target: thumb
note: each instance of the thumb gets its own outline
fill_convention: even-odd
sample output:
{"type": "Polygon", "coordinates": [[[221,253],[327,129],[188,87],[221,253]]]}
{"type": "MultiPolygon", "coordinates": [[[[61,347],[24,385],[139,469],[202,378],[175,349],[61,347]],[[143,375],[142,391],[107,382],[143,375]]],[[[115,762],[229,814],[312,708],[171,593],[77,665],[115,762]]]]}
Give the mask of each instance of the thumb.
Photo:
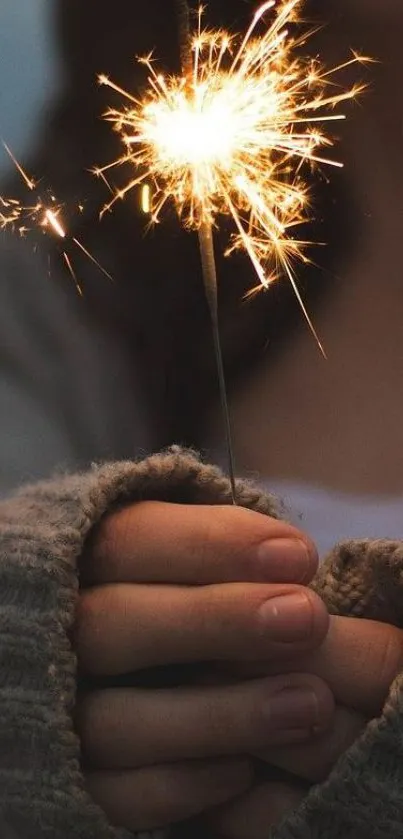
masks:
{"type": "Polygon", "coordinates": [[[372,718],[379,715],[388,696],[392,683],[403,668],[403,630],[389,624],[358,618],[331,616],[328,633],[320,647],[296,659],[292,657],[281,659],[277,661],[247,662],[243,661],[231,666],[237,677],[256,677],[294,672],[304,672],[317,676],[327,683],[337,704],[351,709],[367,718],[372,718]]]}
{"type": "MultiPolygon", "coordinates": [[[[369,620],[332,616],[330,620],[330,625],[328,635],[318,650],[298,661],[298,669],[319,676],[329,685],[338,704],[354,709],[368,717],[373,717],[379,714],[387,697],[392,683],[403,668],[403,631],[391,625],[369,620]]],[[[287,671],[291,667],[288,661],[287,671]]]]}

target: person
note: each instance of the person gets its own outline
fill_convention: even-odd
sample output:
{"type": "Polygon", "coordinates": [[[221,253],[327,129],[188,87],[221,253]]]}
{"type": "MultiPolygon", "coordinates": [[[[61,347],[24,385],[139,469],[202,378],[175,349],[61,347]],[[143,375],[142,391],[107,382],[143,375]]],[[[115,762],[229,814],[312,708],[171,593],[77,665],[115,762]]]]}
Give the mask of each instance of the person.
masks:
{"type": "Polygon", "coordinates": [[[327,835],[328,839],[401,836],[403,759],[401,754],[402,630],[380,621],[399,622],[402,543],[346,545],[313,583],[333,612],[378,619],[330,618],[322,600],[305,585],[315,572],[317,557],[311,541],[292,526],[268,516],[276,513],[274,501],[246,483],[237,485],[239,507],[231,506],[230,485],[217,468],[204,465],[193,455],[177,448],[137,463],[127,462],[96,467],[90,472],[32,486],[0,506],[1,587],[0,592],[0,709],[0,813],[5,825],[22,839],[84,837],[127,839],[137,832],[182,823],[187,837],[197,835],[190,817],[202,814],[213,836],[259,839],[273,826],[275,837],[327,835]],[[293,773],[262,781],[250,755],[255,755],[293,773]],[[76,656],[79,669],[79,690],[76,698],[76,656]],[[188,664],[187,674],[171,667],[188,664]],[[312,781],[325,781],[309,791],[312,781]],[[199,669],[206,666],[202,685],[199,669]]]}
{"type": "MultiPolygon", "coordinates": [[[[44,129],[42,148],[25,166],[70,204],[87,198],[85,212],[72,220],[72,230],[114,277],[113,284],[74,253],[83,299],[62,267],[56,244],[49,277],[49,238],[39,243],[36,257],[29,237],[24,244],[10,236],[1,240],[0,329],[2,337],[0,392],[4,408],[0,432],[0,492],[53,473],[56,468],[85,468],[92,462],[156,451],[175,441],[201,449],[223,465],[222,430],[208,316],[203,295],[196,243],[169,212],[157,229],[144,235],[145,222],[134,200],[119,205],[99,223],[99,212],[107,191],[86,170],[116,158],[121,151],[118,140],[99,116],[112,103],[111,92],[93,85],[97,73],[104,71],[131,90],[145,83],[142,71],[133,60],[133,33],[140,55],[154,46],[162,66],[177,67],[178,55],[174,5],[154,0],[148,17],[126,0],[119,0],[112,22],[87,5],[60,2],[53,7],[66,68],[62,101],[44,129]]],[[[246,305],[239,302],[253,279],[242,258],[222,259],[218,240],[221,332],[229,392],[238,473],[256,474],[286,500],[296,523],[302,513],[305,528],[315,537],[322,555],[340,538],[383,535],[400,537],[401,471],[396,452],[400,450],[400,355],[389,335],[397,334],[400,314],[398,260],[395,254],[402,190],[399,146],[394,147],[400,117],[395,87],[401,75],[400,49],[396,37],[402,12],[398,3],[368,6],[364,18],[359,1],[326,9],[331,22],[312,44],[331,65],[344,57],[352,44],[380,60],[365,77],[370,87],[343,127],[339,153],[346,163],[344,176],[336,172],[329,186],[315,188],[315,216],[326,220],[326,225],[310,225],[306,237],[329,244],[310,253],[321,269],[297,270],[300,284],[329,359],[324,364],[284,281],[246,305]],[[340,413],[339,404],[355,406],[340,413]],[[276,438],[275,452],[266,442],[276,438]]],[[[212,24],[242,27],[251,18],[249,3],[210,3],[209,14],[212,24]]],[[[306,17],[319,15],[314,3],[308,3],[306,17]]],[[[17,182],[3,186],[13,194],[17,182]]]]}
{"type": "MultiPolygon", "coordinates": [[[[76,249],[69,253],[84,294],[80,298],[61,257],[58,241],[31,233],[23,242],[11,233],[1,236],[0,330],[2,337],[0,388],[4,411],[0,428],[1,488],[3,494],[25,482],[53,474],[55,468],[86,469],[93,461],[122,458],[158,450],[174,442],[204,450],[209,446],[207,425],[209,413],[218,400],[210,324],[201,281],[196,237],[183,232],[174,214],[168,212],[162,225],[144,235],[147,222],[139,208],[139,195],[119,204],[99,222],[99,211],[110,196],[104,184],[87,171],[117,158],[121,152],[120,141],[99,116],[113,103],[111,91],[95,85],[97,74],[104,72],[131,91],[145,84],[145,73],[133,59],[133,32],[137,54],[145,54],[153,46],[162,66],[178,67],[177,27],[173,3],[152,0],[147,17],[140,5],[118,0],[112,20],[93,5],[61,0],[54,7],[55,23],[64,62],[64,87],[57,107],[44,125],[44,137],[32,159],[23,162],[30,173],[66,204],[66,226],[114,278],[111,283],[76,249]],[[82,202],[84,211],[70,216],[69,209],[82,202]],[[188,385],[197,380],[197,389],[188,385]]],[[[242,308],[239,301],[253,282],[245,261],[221,257],[221,247],[217,247],[220,278],[220,325],[229,388],[233,388],[245,370],[258,361],[268,336],[272,297],[265,294],[242,308]]],[[[242,0],[232,3],[230,14],[226,0],[219,0],[208,9],[211,25],[229,24],[235,15],[240,29],[250,21],[250,7],[242,0]]],[[[321,230],[320,238],[335,243],[334,227],[339,224],[325,190],[322,203],[329,230],[321,230]]],[[[19,197],[26,204],[26,188],[17,175],[2,187],[3,194],[19,197]]],[[[283,282],[273,294],[285,296],[284,310],[289,310],[289,289],[283,282]]],[[[115,186],[131,172],[117,172],[113,175],[115,186]]],[[[342,178],[333,183],[332,198],[338,193],[342,178]]],[[[279,299],[273,324],[281,320],[279,299]]]]}
{"type": "MultiPolygon", "coordinates": [[[[187,239],[184,248],[184,259],[174,278],[166,277],[164,240],[168,248],[174,230],[170,223],[158,239],[162,249],[155,253],[155,237],[141,247],[141,263],[137,257],[136,238],[139,227],[123,209],[108,223],[108,232],[114,231],[115,263],[122,268],[122,259],[116,258],[123,253],[125,279],[113,288],[85,268],[86,294],[81,302],[73,290],[53,276],[53,283],[49,283],[45,248],[40,250],[35,269],[29,244],[17,252],[13,242],[3,250],[3,282],[2,333],[5,348],[3,380],[8,401],[2,436],[4,453],[3,485],[5,490],[24,481],[53,471],[54,465],[86,466],[91,459],[103,460],[126,457],[133,451],[157,449],[174,439],[194,443],[199,440],[197,429],[209,400],[212,360],[206,357],[204,336],[208,327],[200,292],[189,281],[193,256],[187,239]],[[201,385],[197,392],[190,392],[189,383],[196,376],[201,385]],[[191,345],[199,351],[196,361],[183,349],[191,345]],[[135,281],[147,265],[147,283],[135,281]],[[158,296],[159,306],[154,305],[158,296]]],[[[200,800],[197,795],[206,795],[207,783],[203,769],[199,766],[203,783],[193,785],[178,767],[183,756],[176,726],[175,751],[168,748],[164,759],[172,760],[175,766],[174,775],[160,775],[160,785],[174,791],[186,783],[190,792],[185,801],[176,799],[177,809],[157,814],[157,821],[135,821],[139,806],[129,780],[125,800],[116,800],[116,773],[123,784],[126,766],[119,763],[124,757],[116,756],[113,747],[120,710],[114,705],[106,723],[101,722],[91,730],[90,720],[97,709],[96,696],[91,710],[92,697],[78,704],[77,727],[80,733],[80,741],[85,747],[90,768],[98,771],[86,773],[92,797],[88,799],[80,766],[78,744],[73,735],[72,716],[74,700],[74,656],[71,649],[71,631],[77,586],[76,564],[85,565],[81,539],[75,540],[74,534],[85,536],[95,523],[91,516],[100,498],[102,513],[106,512],[105,503],[112,493],[112,506],[117,498],[109,488],[109,470],[105,474],[94,472],[91,476],[31,490],[3,506],[3,565],[7,584],[2,587],[4,626],[10,627],[5,635],[3,676],[5,680],[4,707],[17,716],[12,725],[6,713],[3,731],[21,732],[21,739],[14,742],[14,749],[4,749],[4,820],[24,837],[40,832],[54,836],[68,830],[70,834],[111,835],[112,825],[117,820],[136,830],[174,821],[217,803],[220,784],[216,773],[210,800],[200,800]],[[96,743],[102,742],[102,731],[112,738],[103,755],[96,754],[96,743]],[[31,601],[35,618],[24,623],[23,617],[31,601]],[[20,705],[27,709],[28,721],[21,725],[20,705]],[[46,737],[38,722],[38,708],[46,723],[46,737]],[[12,703],[6,689],[12,687],[19,700],[12,703]],[[35,590],[24,595],[24,583],[28,583],[35,590]],[[94,809],[92,801],[101,799],[103,807],[94,809]],[[21,782],[21,766],[25,767],[23,792],[21,782]],[[44,598],[43,612],[37,604],[42,594],[44,598]],[[185,809],[192,796],[195,809],[185,809]],[[103,813],[109,810],[111,817],[107,824],[103,813]],[[11,656],[16,660],[14,672],[10,666],[11,656]],[[34,698],[31,692],[34,684],[37,688],[34,698]],[[44,579],[49,581],[50,589],[44,585],[44,579]],[[46,672],[40,669],[46,660],[46,672]],[[14,766],[10,766],[10,758],[13,754],[14,766]],[[25,644],[27,654],[20,654],[25,644]],[[19,597],[24,604],[18,609],[19,597]],[[19,631],[22,626],[24,631],[23,639],[19,631]],[[30,637],[38,643],[28,643],[30,637]],[[68,809],[61,806],[62,799],[68,809]]],[[[391,626],[399,623],[399,590],[395,580],[399,576],[400,545],[359,545],[343,549],[336,557],[334,570],[324,571],[315,584],[331,609],[375,618],[376,624],[369,627],[364,621],[347,625],[350,629],[344,633],[336,627],[346,626],[335,619],[325,641],[319,632],[312,642],[320,647],[306,665],[308,672],[332,685],[334,695],[341,705],[351,705],[354,710],[352,724],[349,714],[350,737],[342,736],[337,726],[329,727],[336,741],[329,759],[329,741],[325,740],[325,757],[320,757],[310,741],[306,750],[277,754],[277,762],[291,769],[293,777],[286,783],[275,782],[252,788],[248,795],[251,779],[249,762],[224,766],[231,778],[231,795],[227,781],[221,776],[223,798],[239,793],[237,802],[207,817],[212,830],[231,836],[245,829],[263,831],[281,815],[281,801],[287,807],[291,800],[293,812],[279,829],[279,835],[313,835],[317,834],[344,836],[377,835],[379,821],[384,832],[398,835],[401,807],[398,782],[401,763],[398,737],[392,737],[399,725],[400,682],[396,682],[389,696],[389,688],[400,669],[400,633],[391,626]],[[329,781],[307,795],[306,781],[322,780],[329,770],[329,766],[365,725],[366,719],[378,716],[388,695],[385,714],[378,723],[372,723],[358,742],[342,757],[329,781]],[[358,636],[361,655],[367,650],[365,664],[343,681],[339,650],[349,649],[358,636]],[[365,697],[362,688],[363,678],[368,672],[368,656],[376,649],[381,651],[380,675],[368,682],[365,697]],[[363,555],[363,579],[349,574],[349,562],[353,564],[363,555]],[[392,765],[394,786],[385,768],[386,753],[392,765]],[[379,791],[379,803],[364,792],[375,788],[379,791]],[[303,763],[301,783],[295,781],[296,768],[303,763]],[[316,756],[317,764],[309,767],[307,755],[316,756]],[[302,808],[294,808],[302,792],[304,796],[302,808]],[[332,592],[342,577],[338,596],[332,592]],[[330,671],[336,662],[337,677],[330,671]],[[357,721],[357,710],[364,715],[357,721]],[[353,580],[350,588],[346,580],[353,580]],[[362,780],[362,791],[357,787],[362,780]],[[253,821],[256,811],[259,819],[253,821]]],[[[87,160],[94,151],[92,130],[96,113],[88,109],[88,99],[84,94],[91,70],[88,60],[87,38],[93,33],[94,17],[88,3],[83,11],[71,4],[64,7],[65,34],[71,35],[80,21],[80,38],[76,38],[76,50],[72,51],[73,67],[66,86],[71,100],[60,109],[51,132],[54,159],[45,172],[60,192],[68,197],[76,192],[77,184],[72,177],[72,168],[87,160]],[[71,125],[72,101],[76,102],[78,91],[82,113],[86,116],[85,122],[76,119],[73,137],[64,130],[71,125]]],[[[115,273],[115,266],[108,263],[107,237],[103,238],[102,247],[90,220],[86,225],[80,221],[78,233],[106,267],[115,273]]],[[[178,481],[165,471],[158,496],[155,484],[151,500],[188,501],[187,491],[178,495],[178,481]]],[[[157,755],[155,742],[144,740],[143,753],[139,758],[127,747],[135,770],[144,766],[144,753],[149,747],[152,764],[163,758],[157,755]]],[[[90,644],[90,652],[84,660],[84,676],[94,679],[88,661],[103,661],[104,647],[90,644]]],[[[181,479],[191,484],[195,475],[203,475],[202,483],[206,492],[206,474],[185,458],[189,472],[178,467],[181,479]]],[[[89,593],[82,587],[78,603],[95,604],[106,594],[104,588],[99,592],[92,585],[89,593]]],[[[168,7],[158,4],[157,29],[167,44],[168,7]]],[[[142,801],[152,798],[158,812],[158,799],[149,792],[155,778],[149,770],[143,773],[142,801]]],[[[241,741],[244,752],[261,753],[262,738],[251,732],[250,742],[241,741]]],[[[331,711],[332,698],[322,681],[309,683],[322,691],[325,716],[331,711]]],[[[107,60],[114,33],[110,31],[111,40],[96,42],[102,49],[94,55],[94,61],[107,60]]],[[[187,734],[187,761],[200,757],[197,742],[187,734]]],[[[223,485],[221,477],[209,498],[209,503],[222,499],[223,485]]],[[[219,744],[222,750],[240,749],[238,729],[236,725],[231,745],[219,744]]],[[[87,638],[84,612],[84,633],[73,640],[81,661],[81,645],[87,638]]],[[[158,648],[173,628],[163,625],[154,645],[158,648]]],[[[120,13],[129,13],[123,2],[112,22],[122,28],[120,13]]],[[[110,612],[105,607],[92,628],[102,632],[102,619],[110,612]]],[[[127,500],[125,478],[112,471],[127,500]]],[[[267,745],[271,745],[269,763],[276,762],[273,743],[268,735],[267,745]]],[[[250,317],[248,335],[255,332],[256,314],[250,317]]],[[[232,346],[236,345],[230,318],[227,322],[232,346]]],[[[155,621],[155,607],[152,616],[146,616],[148,632],[155,621]]],[[[113,643],[113,651],[109,646],[109,660],[117,654],[118,645],[113,643]]],[[[102,637],[112,641],[110,626],[106,622],[106,631],[102,637]]],[[[155,664],[155,658],[143,658],[139,665],[155,664]]],[[[123,604],[122,612],[116,610],[113,614],[127,615],[127,604],[123,604]]],[[[211,646],[198,652],[211,657],[211,646]]],[[[313,600],[324,621],[323,610],[317,600],[313,600]]],[[[205,615],[201,625],[205,633],[208,626],[205,615]]],[[[286,665],[293,673],[296,665],[291,661],[286,665]]],[[[184,633],[182,622],[174,637],[184,633]]],[[[138,662],[130,661],[129,667],[137,670],[138,662]]],[[[207,497],[201,493],[196,495],[199,503],[207,497]]],[[[196,529],[194,542],[199,545],[200,537],[196,529]]],[[[356,659],[351,652],[351,664],[360,657],[356,649],[356,659]]],[[[218,634],[214,637],[213,648],[218,647],[218,634]]],[[[127,584],[122,568],[123,579],[118,578],[118,583],[127,584]]],[[[126,675],[114,672],[113,691],[117,676],[126,675]]],[[[125,54],[120,40],[118,53],[125,54]]],[[[267,301],[258,312],[266,312],[267,301]]],[[[97,148],[102,157],[103,147],[101,143],[97,148]]],[[[151,523],[150,530],[157,532],[158,528],[151,523]]],[[[223,716],[221,712],[219,728],[223,727],[223,716]]],[[[244,585],[250,582],[245,571],[244,585]]],[[[111,677],[109,672],[94,675],[111,677]]],[[[153,701],[147,695],[147,707],[153,701]]],[[[241,288],[235,284],[235,294],[241,288]]],[[[269,667],[265,664],[265,678],[269,667]]],[[[174,662],[178,653],[175,646],[174,662]]],[[[189,707],[189,694],[185,705],[189,707]]]]}
{"type": "MultiPolygon", "coordinates": [[[[329,6],[323,16],[328,22],[325,54],[347,54],[349,45],[355,45],[376,60],[366,77],[368,87],[357,108],[349,112],[337,152],[344,162],[349,191],[338,208],[346,214],[353,233],[346,244],[343,230],[339,230],[339,261],[333,264],[334,276],[317,305],[308,307],[328,357],[325,363],[301,318],[298,331],[284,330],[281,352],[273,353],[268,326],[268,347],[232,393],[231,410],[238,467],[242,474],[256,474],[287,501],[295,516],[314,537],[323,556],[339,538],[392,536],[402,537],[401,510],[403,493],[400,418],[403,409],[400,383],[403,371],[398,324],[401,318],[400,269],[397,249],[401,230],[403,174],[400,138],[401,111],[398,93],[403,80],[401,51],[397,34],[402,22],[402,5],[392,1],[379,6],[369,3],[353,2],[329,6]]],[[[216,408],[211,409],[206,448],[211,452],[219,450],[221,433],[220,419],[216,408]]],[[[319,265],[327,262],[321,254],[315,256],[319,265]]]]}

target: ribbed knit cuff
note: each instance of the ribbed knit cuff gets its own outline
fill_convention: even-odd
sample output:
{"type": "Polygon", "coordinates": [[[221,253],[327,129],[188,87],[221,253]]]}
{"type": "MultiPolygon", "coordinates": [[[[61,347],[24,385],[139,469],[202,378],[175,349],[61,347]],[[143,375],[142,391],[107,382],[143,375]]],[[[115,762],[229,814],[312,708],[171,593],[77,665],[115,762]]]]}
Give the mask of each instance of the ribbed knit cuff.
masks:
{"type": "MultiPolygon", "coordinates": [[[[327,781],[313,788],[300,807],[271,832],[271,839],[391,839],[403,839],[403,673],[393,683],[381,717],[369,724],[362,735],[339,760],[327,781]]],[[[399,627],[403,627],[403,543],[384,539],[352,541],[336,546],[320,567],[311,587],[321,596],[332,614],[371,619],[389,623],[399,627]]]]}
{"type": "Polygon", "coordinates": [[[313,582],[312,586],[323,598],[332,614],[361,617],[389,623],[403,628],[403,541],[394,541],[385,539],[349,541],[336,546],[321,565],[313,582]]]}

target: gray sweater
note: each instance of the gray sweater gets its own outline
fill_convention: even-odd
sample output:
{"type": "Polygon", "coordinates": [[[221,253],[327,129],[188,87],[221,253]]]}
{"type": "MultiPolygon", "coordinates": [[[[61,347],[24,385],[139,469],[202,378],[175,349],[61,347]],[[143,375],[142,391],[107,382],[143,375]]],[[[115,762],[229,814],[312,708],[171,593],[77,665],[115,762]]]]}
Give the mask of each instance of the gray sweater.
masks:
{"type": "MultiPolygon", "coordinates": [[[[78,591],[77,563],[87,537],[102,516],[118,504],[143,499],[200,504],[231,503],[228,482],[215,467],[203,465],[195,455],[176,448],[138,463],[126,462],[92,468],[90,472],[46,482],[22,490],[12,499],[0,504],[0,813],[5,826],[2,836],[21,839],[130,839],[131,834],[113,827],[86,793],[80,767],[80,745],[71,721],[76,689],[76,658],[69,638],[78,591]]],[[[394,682],[381,718],[370,723],[363,735],[339,761],[326,782],[312,789],[301,806],[270,834],[275,839],[382,839],[403,836],[403,676],[394,682]]],[[[313,585],[334,613],[370,617],[403,625],[403,544],[382,541],[352,543],[340,546],[321,568],[313,585]]],[[[238,485],[238,503],[266,514],[277,515],[275,500],[246,482],[238,485]]]]}

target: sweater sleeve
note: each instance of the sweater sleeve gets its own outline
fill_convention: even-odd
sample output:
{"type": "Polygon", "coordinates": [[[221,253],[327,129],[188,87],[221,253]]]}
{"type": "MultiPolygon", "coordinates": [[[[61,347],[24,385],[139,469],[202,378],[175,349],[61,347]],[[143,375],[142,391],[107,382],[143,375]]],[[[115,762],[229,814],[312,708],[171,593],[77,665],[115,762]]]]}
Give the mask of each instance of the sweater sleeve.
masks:
{"type": "MultiPolygon", "coordinates": [[[[284,820],[270,835],[272,839],[369,839],[385,839],[403,837],[403,672],[394,680],[381,716],[369,723],[362,735],[338,761],[326,782],[314,787],[298,809],[284,820]]],[[[331,614],[370,619],[403,627],[403,541],[381,540],[352,541],[338,545],[329,555],[319,569],[311,586],[324,600],[331,614]]]]}
{"type": "MultiPolygon", "coordinates": [[[[88,797],[80,769],[80,747],[71,721],[76,689],[76,662],[69,638],[78,592],[77,563],[87,538],[101,517],[118,505],[137,500],[163,500],[175,503],[231,504],[230,485],[217,468],[203,465],[195,455],[176,448],[138,463],[121,463],[93,468],[91,472],[40,484],[19,493],[14,499],[0,505],[0,807],[1,835],[8,839],[132,839],[132,835],[109,824],[100,808],[88,797]]],[[[397,677],[380,718],[371,722],[355,744],[341,757],[327,781],[311,790],[300,807],[271,832],[272,839],[379,839],[403,836],[403,676],[397,677]]],[[[333,613],[369,617],[403,626],[403,544],[383,541],[351,543],[337,548],[319,571],[313,585],[333,613]]],[[[237,487],[238,504],[269,515],[279,514],[273,498],[242,482],[237,487]]]]}
{"type": "MultiPolygon", "coordinates": [[[[103,516],[117,505],[137,500],[164,500],[179,503],[230,504],[231,500],[229,484],[218,469],[203,465],[194,454],[176,448],[138,463],[126,462],[93,468],[88,474],[66,477],[27,488],[0,506],[0,816],[6,826],[0,834],[9,839],[130,839],[127,832],[113,827],[86,793],[80,767],[80,750],[72,719],[76,688],[76,661],[69,637],[73,623],[78,592],[77,563],[88,535],[103,516]]],[[[267,514],[276,515],[274,500],[245,483],[238,485],[238,503],[267,514]]]]}

